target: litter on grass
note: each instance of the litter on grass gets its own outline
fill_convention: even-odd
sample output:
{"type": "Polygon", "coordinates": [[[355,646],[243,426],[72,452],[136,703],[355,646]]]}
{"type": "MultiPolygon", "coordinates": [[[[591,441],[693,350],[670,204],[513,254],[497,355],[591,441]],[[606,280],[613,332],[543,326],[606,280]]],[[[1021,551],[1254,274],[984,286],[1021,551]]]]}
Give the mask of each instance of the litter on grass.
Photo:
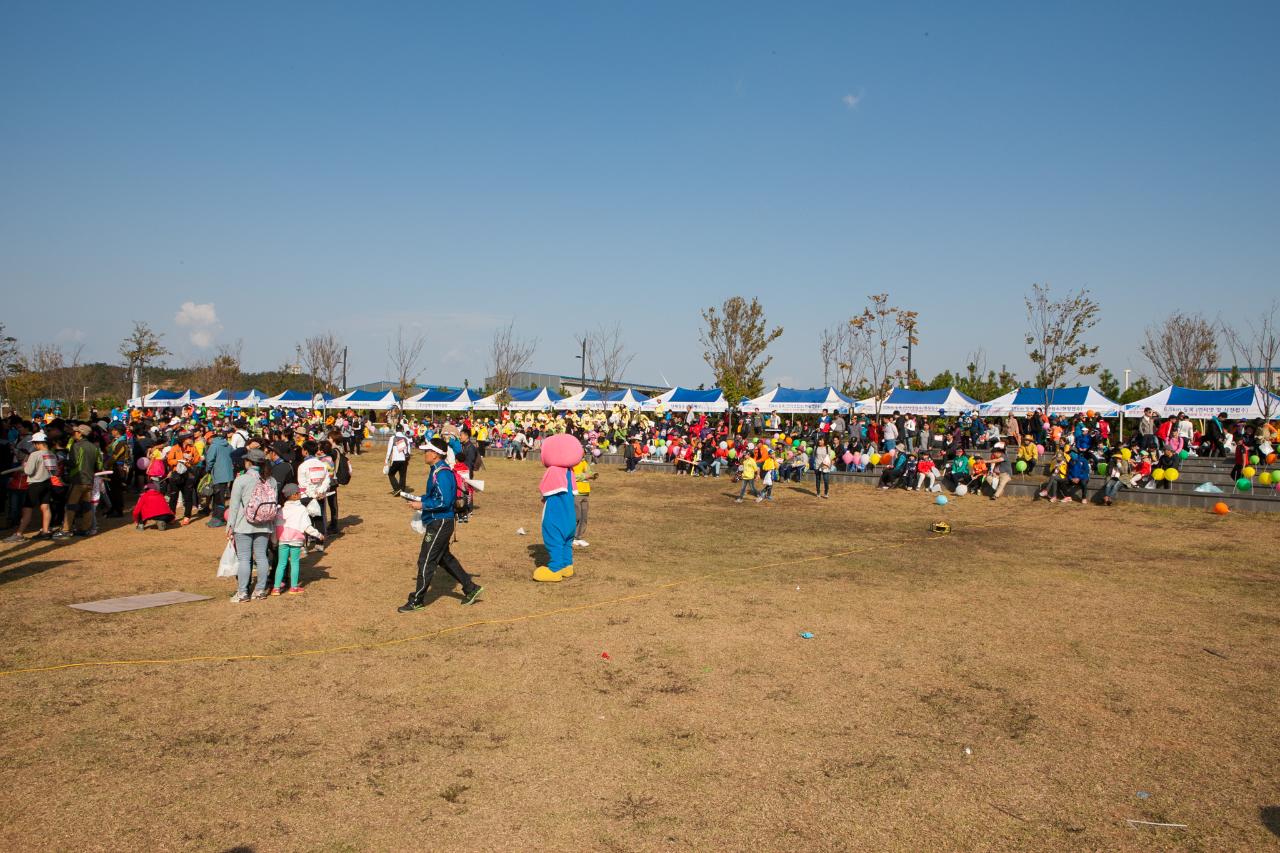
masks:
{"type": "Polygon", "coordinates": [[[799,636],[804,639],[813,639],[815,635],[811,632],[805,631],[801,631],[799,636]]]}

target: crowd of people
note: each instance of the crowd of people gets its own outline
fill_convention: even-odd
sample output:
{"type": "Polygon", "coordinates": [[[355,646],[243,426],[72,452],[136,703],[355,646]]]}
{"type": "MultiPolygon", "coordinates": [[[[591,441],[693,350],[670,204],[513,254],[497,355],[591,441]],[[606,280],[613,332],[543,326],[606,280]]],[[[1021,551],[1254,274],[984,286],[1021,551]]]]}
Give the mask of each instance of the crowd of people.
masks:
{"type": "Polygon", "coordinates": [[[348,454],[360,454],[370,429],[366,420],[353,412],[331,413],[280,409],[247,411],[186,408],[174,411],[115,411],[105,418],[95,411],[83,422],[47,414],[30,420],[10,415],[0,446],[5,525],[14,530],[4,541],[15,545],[42,540],[62,542],[98,534],[100,519],[125,519],[127,511],[137,532],[182,527],[203,516],[210,528],[225,528],[236,558],[238,587],[234,601],[304,591],[299,574],[300,557],[308,550],[324,552],[325,540],[341,533],[339,491],[352,477],[348,454]],[[255,569],[258,577],[252,593],[249,587],[255,569]]]}

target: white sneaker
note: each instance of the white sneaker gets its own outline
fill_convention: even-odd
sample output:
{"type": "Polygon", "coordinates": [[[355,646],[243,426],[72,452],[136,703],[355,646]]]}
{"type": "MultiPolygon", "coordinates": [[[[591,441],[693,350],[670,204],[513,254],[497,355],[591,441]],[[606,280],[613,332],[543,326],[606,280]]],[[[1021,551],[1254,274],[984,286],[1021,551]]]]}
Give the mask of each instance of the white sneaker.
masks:
{"type": "Polygon", "coordinates": [[[575,539],[572,543],[574,547],[588,547],[589,545],[588,541],[575,539]]]}

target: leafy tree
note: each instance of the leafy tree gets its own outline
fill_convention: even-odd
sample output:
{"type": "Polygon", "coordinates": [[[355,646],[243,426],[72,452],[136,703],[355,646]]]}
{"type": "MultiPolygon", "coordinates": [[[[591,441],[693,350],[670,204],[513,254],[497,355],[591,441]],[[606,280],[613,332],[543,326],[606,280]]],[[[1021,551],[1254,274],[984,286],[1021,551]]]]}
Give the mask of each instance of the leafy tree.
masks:
{"type": "Polygon", "coordinates": [[[1129,389],[1121,393],[1115,397],[1110,398],[1120,403],[1125,404],[1137,401],[1153,394],[1156,390],[1145,376],[1139,376],[1135,381],[1131,382],[1129,389]]]}
{"type": "Polygon", "coordinates": [[[762,307],[755,297],[748,303],[743,297],[735,296],[726,300],[718,311],[714,305],[701,312],[705,326],[699,336],[704,348],[703,358],[711,369],[718,385],[732,406],[736,406],[743,397],[755,397],[763,392],[762,373],[771,361],[771,356],[765,355],[769,344],[783,333],[782,327],[768,328],[762,307]]]}
{"type": "Polygon", "coordinates": [[[1036,369],[1035,384],[1045,390],[1046,406],[1053,406],[1053,392],[1071,374],[1087,375],[1097,372],[1099,364],[1087,360],[1097,355],[1098,347],[1087,343],[1084,338],[1097,322],[1100,309],[1085,288],[1054,302],[1049,285],[1033,284],[1031,293],[1025,299],[1028,327],[1025,337],[1029,358],[1036,369]]]}
{"type": "Polygon", "coordinates": [[[0,322],[0,380],[3,384],[4,395],[6,400],[12,400],[10,384],[11,377],[20,371],[22,366],[21,352],[18,341],[15,337],[5,334],[5,325],[0,322]]]}
{"type": "Polygon", "coordinates": [[[1121,391],[1119,382],[1109,369],[1102,369],[1098,375],[1096,383],[1097,388],[1101,394],[1111,400],[1116,401],[1120,401],[1121,391]]]}
{"type": "Polygon", "coordinates": [[[136,367],[140,383],[145,381],[144,372],[148,365],[163,365],[162,357],[171,353],[162,343],[163,335],[153,331],[145,321],[134,320],[133,331],[120,344],[119,353],[126,360],[130,380],[136,367]]]}

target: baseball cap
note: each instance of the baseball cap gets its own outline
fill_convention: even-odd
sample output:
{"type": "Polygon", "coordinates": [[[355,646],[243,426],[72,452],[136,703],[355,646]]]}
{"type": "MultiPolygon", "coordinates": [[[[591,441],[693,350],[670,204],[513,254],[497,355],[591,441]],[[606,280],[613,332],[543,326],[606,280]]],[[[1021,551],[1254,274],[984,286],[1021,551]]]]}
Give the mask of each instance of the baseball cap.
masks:
{"type": "Polygon", "coordinates": [[[298,493],[299,489],[298,485],[294,483],[287,483],[282,487],[281,492],[282,496],[286,498],[298,493]]]}
{"type": "Polygon", "coordinates": [[[44,431],[37,431],[31,435],[29,440],[35,443],[35,442],[48,443],[48,437],[44,431]]]}

